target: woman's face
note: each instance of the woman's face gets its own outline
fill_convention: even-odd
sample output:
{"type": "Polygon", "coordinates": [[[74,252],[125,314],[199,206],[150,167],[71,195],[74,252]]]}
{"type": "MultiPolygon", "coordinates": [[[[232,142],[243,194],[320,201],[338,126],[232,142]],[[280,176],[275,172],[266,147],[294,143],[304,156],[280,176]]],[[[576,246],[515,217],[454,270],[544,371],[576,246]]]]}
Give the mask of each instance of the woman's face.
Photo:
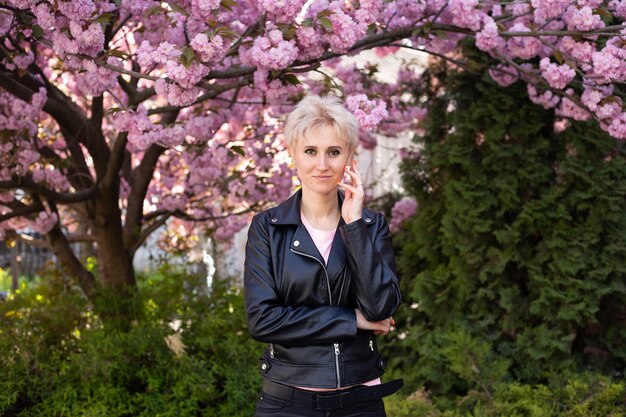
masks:
{"type": "Polygon", "coordinates": [[[332,126],[320,125],[310,130],[306,138],[300,138],[291,150],[292,155],[303,190],[321,194],[335,194],[338,186],[338,182],[343,179],[345,167],[349,162],[352,155],[346,142],[342,138],[337,137],[332,126]]]}

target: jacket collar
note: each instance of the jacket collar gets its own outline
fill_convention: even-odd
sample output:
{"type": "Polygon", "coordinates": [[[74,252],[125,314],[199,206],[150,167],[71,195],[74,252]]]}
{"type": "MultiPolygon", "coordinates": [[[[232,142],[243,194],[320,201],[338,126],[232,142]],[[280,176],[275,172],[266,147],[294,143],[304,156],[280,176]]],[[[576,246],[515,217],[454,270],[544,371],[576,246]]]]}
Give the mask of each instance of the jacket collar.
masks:
{"type": "MultiPolygon", "coordinates": [[[[301,220],[300,211],[300,204],[302,196],[302,192],[300,188],[298,191],[278,206],[271,215],[270,224],[277,225],[296,225],[297,229],[291,239],[290,248],[293,252],[316,258],[323,266],[325,263],[310,235],[301,220]]],[[[329,259],[326,267],[330,280],[341,270],[343,265],[347,261],[346,248],[338,228],[345,224],[344,218],[340,218],[331,248],[329,259]]],[[[344,196],[339,190],[337,193],[340,211],[344,200],[344,196]]]]}
{"type": "MultiPolygon", "coordinates": [[[[286,225],[284,224],[298,225],[301,223],[300,206],[302,195],[302,189],[300,188],[291,196],[286,200],[277,206],[271,216],[270,223],[276,225],[286,225]]],[[[337,196],[339,203],[340,212],[344,199],[344,194],[337,190],[337,196]]],[[[341,218],[339,224],[340,225],[344,224],[343,218],[341,218]]]]}

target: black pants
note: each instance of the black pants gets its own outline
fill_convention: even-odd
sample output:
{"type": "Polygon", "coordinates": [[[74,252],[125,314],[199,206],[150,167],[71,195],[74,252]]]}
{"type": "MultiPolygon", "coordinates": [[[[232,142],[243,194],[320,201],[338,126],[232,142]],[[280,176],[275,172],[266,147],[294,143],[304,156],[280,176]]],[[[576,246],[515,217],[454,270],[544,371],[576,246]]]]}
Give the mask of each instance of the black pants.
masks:
{"type": "Polygon", "coordinates": [[[369,401],[364,401],[356,403],[352,406],[328,411],[315,409],[310,405],[299,404],[273,397],[261,392],[261,396],[257,402],[254,417],[386,417],[383,399],[377,399],[369,401]]]}

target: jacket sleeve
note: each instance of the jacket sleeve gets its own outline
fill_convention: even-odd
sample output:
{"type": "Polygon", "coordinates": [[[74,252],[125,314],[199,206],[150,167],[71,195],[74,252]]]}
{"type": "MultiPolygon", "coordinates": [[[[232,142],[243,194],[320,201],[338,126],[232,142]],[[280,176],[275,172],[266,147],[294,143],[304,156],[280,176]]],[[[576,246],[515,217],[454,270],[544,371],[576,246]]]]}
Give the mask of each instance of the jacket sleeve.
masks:
{"type": "Polygon", "coordinates": [[[258,215],[253,218],[248,234],[244,270],[244,297],[248,330],[254,339],[263,342],[297,346],[301,346],[339,342],[356,337],[356,315],[352,308],[326,305],[314,306],[293,306],[283,305],[275,281],[273,273],[271,254],[266,222],[258,215]]]}
{"type": "Polygon", "coordinates": [[[353,287],[356,293],[357,303],[365,318],[370,321],[381,321],[393,315],[402,301],[397,274],[390,231],[386,219],[382,214],[377,214],[376,225],[366,226],[363,218],[344,225],[339,228],[347,250],[349,265],[353,273],[353,287]],[[376,227],[375,238],[371,237],[368,227],[376,227]]]}

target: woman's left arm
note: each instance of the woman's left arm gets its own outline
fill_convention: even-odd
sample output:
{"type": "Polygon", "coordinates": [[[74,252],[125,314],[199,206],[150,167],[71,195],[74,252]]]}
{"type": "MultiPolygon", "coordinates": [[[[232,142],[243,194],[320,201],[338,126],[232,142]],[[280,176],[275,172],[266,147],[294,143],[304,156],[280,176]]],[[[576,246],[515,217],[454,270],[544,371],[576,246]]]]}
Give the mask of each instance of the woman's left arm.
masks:
{"type": "Polygon", "coordinates": [[[366,319],[374,322],[384,320],[393,315],[402,301],[393,250],[390,231],[384,215],[377,213],[375,219],[369,219],[376,223],[368,226],[362,218],[341,226],[340,230],[348,255],[348,261],[353,274],[353,283],[359,308],[366,319]],[[368,228],[375,227],[375,233],[373,238],[368,228]]]}

